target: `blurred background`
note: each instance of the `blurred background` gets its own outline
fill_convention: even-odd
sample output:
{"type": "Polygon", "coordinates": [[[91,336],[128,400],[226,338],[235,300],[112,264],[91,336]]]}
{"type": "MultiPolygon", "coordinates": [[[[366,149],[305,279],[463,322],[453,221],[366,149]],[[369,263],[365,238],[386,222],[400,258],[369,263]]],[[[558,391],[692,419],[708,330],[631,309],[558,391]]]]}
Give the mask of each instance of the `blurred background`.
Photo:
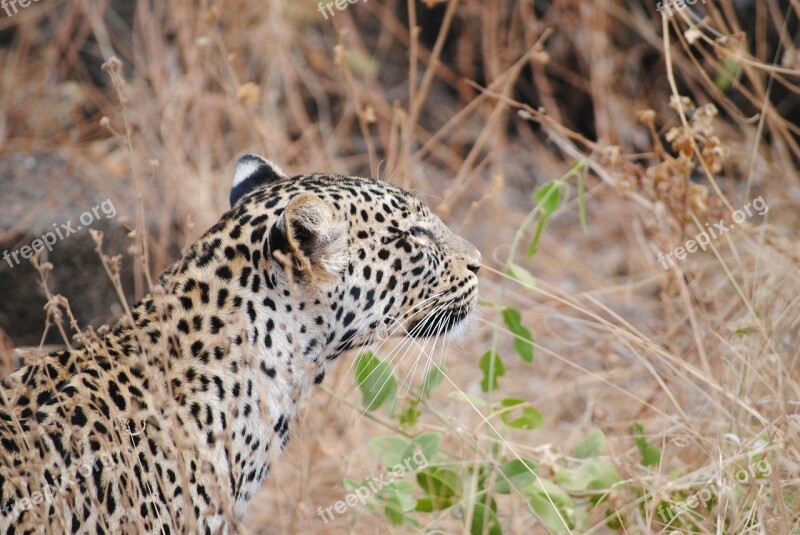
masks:
{"type": "Polygon", "coordinates": [[[70,222],[75,231],[44,250],[40,260],[54,266],[42,273],[20,256],[0,261],[0,371],[4,376],[23,362],[18,348],[65,343],[78,328],[97,327],[123,313],[121,301],[141,298],[153,278],[225,212],[236,159],[245,152],[263,154],[292,174],[320,171],[376,177],[413,190],[453,228],[482,250],[481,306],[464,334],[418,348],[398,339],[371,349],[391,366],[397,402],[366,411],[350,358],[339,365],[303,410],[296,434],[242,523],[242,533],[800,533],[800,274],[800,190],[798,4],[787,0],[703,0],[660,3],[634,0],[423,0],[158,2],[114,0],[3,2],[0,9],[0,248],[10,254],[70,222]],[[318,514],[391,466],[385,444],[418,444],[426,436],[431,462],[330,519],[318,514]],[[687,242],[721,222],[727,231],[694,252],[687,242]],[[49,294],[67,297],[70,313],[47,304],[49,294]],[[90,230],[102,231],[102,260],[90,230]],[[427,382],[434,361],[445,371],[427,382]]]}

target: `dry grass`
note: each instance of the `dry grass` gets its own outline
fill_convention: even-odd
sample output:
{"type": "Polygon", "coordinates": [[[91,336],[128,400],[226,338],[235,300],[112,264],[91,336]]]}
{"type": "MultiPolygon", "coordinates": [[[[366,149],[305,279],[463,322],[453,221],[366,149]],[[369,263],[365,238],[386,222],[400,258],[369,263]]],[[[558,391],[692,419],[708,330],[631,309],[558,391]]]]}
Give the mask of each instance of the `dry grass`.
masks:
{"type": "MultiPolygon", "coordinates": [[[[0,23],[0,32],[11,39],[0,50],[0,155],[56,150],[94,177],[100,168],[128,186],[130,200],[141,192],[141,212],[127,214],[132,221],[158,220],[148,239],[149,262],[156,273],[172,260],[168,250],[198,236],[224,211],[235,158],[244,151],[263,153],[294,173],[319,170],[376,176],[413,189],[484,253],[481,294],[486,303],[468,333],[450,343],[444,356],[449,378],[434,392],[412,432],[437,431],[453,466],[476,466],[518,453],[539,463],[543,480],[574,464],[573,448],[595,426],[608,437],[605,451],[622,479],[597,508],[580,492],[572,496],[585,520],[565,531],[584,534],[616,531],[603,517],[610,513],[626,534],[666,531],[656,506],[687,498],[717,481],[730,486],[709,509],[699,506],[668,528],[695,533],[800,533],[800,325],[798,131],[800,61],[793,40],[800,10],[783,2],[708,1],[702,25],[681,10],[666,24],[649,3],[575,0],[530,3],[500,1],[358,2],[325,22],[313,3],[275,0],[268,3],[229,1],[201,8],[187,3],[137,3],[134,34],[128,36],[115,16],[102,17],[110,2],[41,2],[0,23]],[[587,232],[582,231],[573,178],[571,199],[553,214],[532,259],[523,254],[534,227],[524,229],[521,250],[512,260],[537,276],[534,288],[504,276],[513,237],[534,205],[529,195],[539,186],[566,174],[576,160],[587,166],[587,232]],[[504,430],[490,407],[474,407],[449,393],[459,390],[482,397],[478,359],[495,342],[507,368],[493,397],[520,396],[545,415],[543,427],[533,431],[504,430]],[[761,195],[770,211],[752,218],[669,270],[661,268],[656,254],[666,253],[761,195]],[[536,340],[536,359],[531,365],[514,356],[511,337],[496,312],[501,306],[517,307],[536,340]],[[95,67],[114,53],[122,59],[124,84],[97,86],[85,58],[95,67]],[[643,424],[648,441],[662,451],[660,463],[645,468],[633,437],[634,422],[643,424]],[[770,475],[736,484],[735,474],[757,458],[769,461],[770,475]],[[484,417],[503,433],[502,446],[484,417]]],[[[382,516],[352,510],[324,526],[316,511],[344,497],[343,477],[359,480],[384,470],[367,446],[371,437],[398,433],[400,426],[380,410],[365,417],[350,366],[341,364],[305,408],[297,434],[243,523],[251,533],[460,532],[474,513],[474,498],[444,512],[418,514],[419,527],[394,527],[382,516]]],[[[500,521],[506,533],[548,532],[524,498],[514,494],[498,497],[500,521]]],[[[401,380],[412,368],[413,355],[396,362],[401,380]]],[[[139,270],[138,293],[147,288],[146,270],[139,270]]]]}

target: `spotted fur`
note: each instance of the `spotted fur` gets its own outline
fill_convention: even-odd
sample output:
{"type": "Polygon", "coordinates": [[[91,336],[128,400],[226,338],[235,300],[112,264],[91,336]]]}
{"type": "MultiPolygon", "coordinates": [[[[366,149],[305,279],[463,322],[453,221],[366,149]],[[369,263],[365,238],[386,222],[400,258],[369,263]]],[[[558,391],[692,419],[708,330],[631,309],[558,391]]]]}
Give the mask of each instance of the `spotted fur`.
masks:
{"type": "Polygon", "coordinates": [[[4,379],[0,389],[0,533],[139,533],[232,533],[268,474],[271,465],[289,441],[291,425],[305,396],[343,352],[369,343],[373,336],[396,331],[422,337],[439,334],[459,324],[475,305],[480,254],[471,244],[453,233],[412,194],[382,182],[362,178],[317,174],[289,178],[270,161],[249,155],[240,160],[231,195],[232,208],[174,264],[166,269],[150,293],[107,330],[86,334],[80,347],[54,353],[4,379]]]}

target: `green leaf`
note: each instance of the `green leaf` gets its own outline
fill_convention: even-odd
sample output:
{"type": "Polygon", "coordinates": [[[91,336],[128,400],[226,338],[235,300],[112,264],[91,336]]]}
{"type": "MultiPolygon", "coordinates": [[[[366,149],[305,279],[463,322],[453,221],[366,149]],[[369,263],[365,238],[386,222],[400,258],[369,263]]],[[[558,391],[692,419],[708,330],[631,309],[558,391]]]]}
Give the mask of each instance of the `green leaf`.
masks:
{"type": "Polygon", "coordinates": [[[540,521],[552,531],[562,533],[570,530],[575,527],[574,505],[568,494],[562,489],[548,480],[540,479],[525,490],[530,502],[540,521]]]}
{"type": "Polygon", "coordinates": [[[513,488],[521,489],[526,487],[536,480],[536,473],[539,469],[538,465],[530,460],[523,460],[515,459],[504,464],[501,468],[501,475],[497,476],[495,487],[496,492],[503,494],[510,494],[513,488]]]}
{"type": "Polygon", "coordinates": [[[614,464],[607,459],[590,459],[582,463],[574,469],[567,469],[557,472],[554,478],[554,482],[569,491],[578,492],[589,490],[607,490],[617,483],[621,480],[614,464]]]}
{"type": "Polygon", "coordinates": [[[715,76],[715,84],[720,90],[724,92],[730,89],[734,80],[738,78],[739,76],[741,65],[735,59],[726,59],[721,62],[721,72],[718,72],[715,76]]]}
{"type": "Polygon", "coordinates": [[[438,450],[441,439],[440,433],[430,432],[419,436],[412,440],[410,444],[405,449],[401,463],[394,464],[403,464],[411,467],[411,469],[416,469],[427,466],[438,450]]]}
{"type": "Polygon", "coordinates": [[[380,495],[388,501],[393,497],[393,508],[399,504],[400,508],[399,512],[406,512],[413,511],[416,506],[416,501],[413,497],[414,485],[410,482],[403,480],[390,483],[382,488],[380,495]]]}
{"type": "Polygon", "coordinates": [[[548,218],[548,216],[543,214],[538,221],[536,229],[533,237],[528,249],[527,253],[528,257],[532,256],[538,252],[538,243],[540,239],[548,218]]]}
{"type": "Polygon", "coordinates": [[[498,385],[497,377],[505,375],[505,369],[500,355],[495,351],[490,350],[483,354],[479,361],[479,366],[484,374],[483,380],[481,382],[481,388],[483,392],[489,392],[497,389],[498,385]]]}
{"type": "Polygon", "coordinates": [[[416,511],[421,512],[429,513],[434,511],[443,509],[450,506],[449,503],[443,506],[438,506],[438,501],[435,503],[433,499],[424,497],[417,500],[415,508],[416,511]]]}
{"type": "Polygon", "coordinates": [[[658,448],[647,442],[646,438],[644,436],[644,428],[641,423],[637,422],[634,425],[634,440],[642,458],[641,463],[644,466],[656,466],[660,464],[661,458],[661,452],[658,448]]]}
{"type": "Polygon", "coordinates": [[[552,181],[545,184],[535,191],[532,197],[541,211],[541,216],[538,221],[534,236],[528,248],[528,257],[534,255],[538,250],[538,244],[546,224],[547,220],[557,209],[560,202],[561,194],[561,183],[556,181],[552,181]]]}
{"type": "Polygon", "coordinates": [[[398,384],[390,364],[379,359],[372,352],[366,352],[359,355],[356,362],[355,371],[356,381],[362,393],[362,402],[367,410],[372,411],[380,407],[385,401],[390,400],[390,409],[396,397],[398,384]]]}
{"type": "Polygon", "coordinates": [[[621,481],[619,474],[615,465],[609,459],[597,459],[587,463],[586,468],[586,472],[592,476],[591,480],[588,487],[591,490],[611,490],[615,485],[621,481]]]}
{"type": "Polygon", "coordinates": [[[425,493],[425,498],[417,501],[417,510],[421,511],[425,510],[429,511],[446,509],[454,503],[461,490],[461,483],[459,475],[454,471],[436,467],[431,467],[417,473],[416,479],[419,486],[425,493]]]}
{"type": "Polygon", "coordinates": [[[369,443],[369,448],[373,455],[386,467],[392,467],[398,464],[403,464],[405,457],[405,453],[409,446],[408,442],[401,438],[396,436],[380,436],[372,439],[369,443]]]}
{"type": "Polygon", "coordinates": [[[672,524],[673,520],[675,520],[679,517],[675,513],[675,504],[663,500],[659,502],[659,503],[655,510],[656,511],[658,520],[668,526],[672,524]]]}
{"type": "Polygon", "coordinates": [[[607,508],[605,512],[606,518],[606,526],[613,530],[622,531],[623,527],[622,519],[619,512],[615,509],[607,508]]]}
{"type": "Polygon", "coordinates": [[[539,206],[542,213],[547,216],[552,215],[558,207],[560,201],[561,189],[561,184],[555,181],[552,181],[545,184],[535,191],[533,195],[533,199],[537,204],[539,206]]]}
{"type": "Polygon", "coordinates": [[[425,394],[428,394],[441,383],[445,375],[445,369],[433,363],[433,366],[424,377],[423,382],[422,389],[425,394]]]}
{"type": "Polygon", "coordinates": [[[421,414],[419,407],[419,402],[413,399],[407,406],[398,416],[399,421],[402,427],[406,429],[412,428],[421,414]]]}
{"type": "Polygon", "coordinates": [[[507,274],[522,283],[526,288],[531,289],[535,288],[536,284],[535,277],[525,268],[513,262],[509,262],[507,269],[507,274]]]}
{"type": "MultiPolygon", "coordinates": [[[[504,411],[499,415],[504,424],[512,428],[527,430],[533,430],[541,427],[543,423],[543,415],[538,411],[530,407],[520,407],[520,409],[504,411]]],[[[524,399],[516,397],[508,397],[501,400],[500,404],[504,408],[508,408],[527,403],[524,399]]]]}
{"type": "Polygon", "coordinates": [[[506,307],[503,311],[503,318],[504,322],[510,331],[515,334],[514,343],[514,347],[519,356],[524,360],[529,363],[533,362],[534,354],[533,337],[528,329],[521,324],[521,315],[519,311],[512,307],[506,307]]]}
{"type": "Polygon", "coordinates": [[[405,520],[405,515],[403,509],[403,505],[399,497],[393,493],[389,493],[386,498],[384,504],[384,513],[387,519],[391,524],[399,526],[403,524],[405,520]]]}
{"type": "Polygon", "coordinates": [[[484,503],[476,502],[474,508],[471,529],[470,531],[471,535],[502,535],[502,529],[497,517],[496,512],[491,508],[487,508],[484,503]]]}
{"type": "Polygon", "coordinates": [[[605,442],[605,436],[601,430],[594,428],[589,433],[585,439],[579,443],[575,450],[574,457],[582,459],[601,456],[605,442]]]}

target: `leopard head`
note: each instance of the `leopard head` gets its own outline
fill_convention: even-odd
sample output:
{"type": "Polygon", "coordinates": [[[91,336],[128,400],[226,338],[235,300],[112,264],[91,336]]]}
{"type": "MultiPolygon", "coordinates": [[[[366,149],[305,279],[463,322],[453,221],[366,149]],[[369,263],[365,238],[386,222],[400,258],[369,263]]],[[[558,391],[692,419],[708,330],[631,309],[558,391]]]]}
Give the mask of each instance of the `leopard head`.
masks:
{"type": "Polygon", "coordinates": [[[262,218],[269,228],[254,237],[261,250],[259,257],[266,265],[274,268],[270,278],[278,288],[291,288],[303,303],[318,303],[324,315],[315,321],[335,327],[328,330],[327,349],[335,353],[369,343],[373,335],[401,334],[416,337],[428,337],[446,333],[461,324],[474,307],[477,299],[477,275],[482,256],[474,246],[454,233],[422,202],[410,192],[378,180],[327,174],[314,174],[289,177],[275,164],[258,156],[248,155],[239,160],[231,196],[232,211],[247,212],[250,225],[262,218]]]}

